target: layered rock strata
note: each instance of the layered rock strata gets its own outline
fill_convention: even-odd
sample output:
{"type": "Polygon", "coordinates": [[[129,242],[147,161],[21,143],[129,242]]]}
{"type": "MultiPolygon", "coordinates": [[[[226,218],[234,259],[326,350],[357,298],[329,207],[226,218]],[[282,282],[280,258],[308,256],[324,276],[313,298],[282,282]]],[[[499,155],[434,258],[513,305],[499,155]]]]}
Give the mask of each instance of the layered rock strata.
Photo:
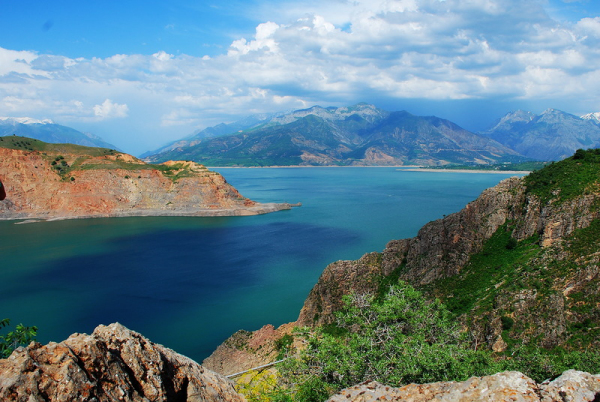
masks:
{"type": "Polygon", "coordinates": [[[45,152],[0,148],[0,178],[4,197],[0,202],[0,219],[46,219],[129,216],[228,216],[261,214],[290,208],[289,204],[259,204],[244,197],[218,173],[210,171],[203,166],[192,162],[167,162],[160,166],[149,165],[129,155],[118,153],[96,156],[62,153],[59,157],[45,152]],[[57,169],[57,158],[60,166],[64,162],[65,170],[57,169]]]}
{"type": "Polygon", "coordinates": [[[245,401],[244,397],[238,394],[229,380],[201,366],[195,362],[164,347],[151,342],[138,333],[131,331],[119,324],[97,327],[92,335],[74,334],[65,341],[44,346],[34,342],[27,347],[15,350],[9,358],[0,360],[0,401],[93,401],[97,402],[128,401],[232,401],[245,401]]]}

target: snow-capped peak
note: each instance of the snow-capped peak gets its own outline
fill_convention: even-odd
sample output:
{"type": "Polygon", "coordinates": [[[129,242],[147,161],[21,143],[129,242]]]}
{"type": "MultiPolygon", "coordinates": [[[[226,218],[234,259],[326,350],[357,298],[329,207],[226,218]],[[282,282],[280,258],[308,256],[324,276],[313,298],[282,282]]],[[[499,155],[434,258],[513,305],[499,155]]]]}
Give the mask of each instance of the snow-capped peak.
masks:
{"type": "Polygon", "coordinates": [[[600,112],[593,112],[595,113],[591,113],[581,116],[582,119],[586,120],[590,120],[596,123],[600,123],[600,112]]]}
{"type": "Polygon", "coordinates": [[[52,120],[48,119],[40,120],[28,117],[0,117],[0,121],[9,122],[7,123],[18,124],[16,123],[23,124],[54,124],[52,120]]]}

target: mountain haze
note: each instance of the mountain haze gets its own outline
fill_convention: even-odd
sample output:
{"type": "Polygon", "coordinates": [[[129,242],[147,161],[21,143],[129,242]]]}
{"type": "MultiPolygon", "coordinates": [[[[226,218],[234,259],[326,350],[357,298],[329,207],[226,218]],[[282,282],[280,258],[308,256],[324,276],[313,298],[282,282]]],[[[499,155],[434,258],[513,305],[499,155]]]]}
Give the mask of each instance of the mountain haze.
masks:
{"type": "Polygon", "coordinates": [[[580,117],[553,109],[548,109],[539,115],[529,112],[520,110],[509,113],[499,120],[489,129],[482,134],[512,149],[529,158],[545,161],[554,161],[561,160],[571,155],[578,149],[596,148],[600,146],[600,127],[597,123],[598,114],[591,114],[580,117]]]}
{"type": "Polygon", "coordinates": [[[113,149],[118,149],[113,145],[106,142],[101,138],[95,135],[88,133],[84,133],[69,127],[57,124],[50,120],[38,120],[30,118],[22,118],[0,117],[0,136],[16,135],[35,139],[49,143],[66,143],[94,147],[99,147],[113,149]]]}
{"type": "Polygon", "coordinates": [[[349,107],[335,108],[323,108],[318,106],[272,117],[262,124],[228,135],[185,143],[147,157],[147,161],[158,162],[175,158],[190,160],[212,166],[332,165],[374,166],[379,165],[406,165],[488,164],[525,159],[497,142],[470,132],[446,120],[435,117],[419,117],[406,112],[387,112],[367,103],[349,107]]]}

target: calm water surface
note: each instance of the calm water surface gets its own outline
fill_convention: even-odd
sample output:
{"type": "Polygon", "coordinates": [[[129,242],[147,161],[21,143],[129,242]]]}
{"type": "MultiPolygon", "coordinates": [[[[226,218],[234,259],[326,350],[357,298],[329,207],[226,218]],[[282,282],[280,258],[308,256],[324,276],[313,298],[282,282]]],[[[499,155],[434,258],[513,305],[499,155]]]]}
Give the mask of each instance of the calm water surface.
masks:
{"type": "Polygon", "coordinates": [[[410,172],[395,168],[312,168],[216,169],[245,196],[261,202],[302,202],[303,207],[261,216],[221,218],[124,218],[73,220],[16,225],[12,222],[0,222],[0,319],[7,317],[27,325],[38,325],[40,342],[61,341],[74,332],[91,333],[96,326],[117,321],[157,342],[200,361],[210,354],[221,342],[238,329],[254,330],[268,323],[276,325],[295,320],[306,296],[327,264],[340,259],[355,259],[369,251],[381,251],[389,240],[414,236],[422,224],[459,210],[484,190],[511,175],[410,172]]]}

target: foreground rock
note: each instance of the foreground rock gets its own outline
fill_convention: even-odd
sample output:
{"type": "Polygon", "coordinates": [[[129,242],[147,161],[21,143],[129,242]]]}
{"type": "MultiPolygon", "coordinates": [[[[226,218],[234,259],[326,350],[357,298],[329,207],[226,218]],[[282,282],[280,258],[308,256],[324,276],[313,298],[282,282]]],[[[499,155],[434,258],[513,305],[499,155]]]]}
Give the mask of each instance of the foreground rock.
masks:
{"type": "Polygon", "coordinates": [[[119,324],[97,327],[92,335],[75,334],[60,343],[51,343],[45,346],[35,343],[15,351],[9,358],[0,360],[0,400],[5,401],[213,401],[245,401],[244,397],[236,393],[231,382],[225,378],[201,366],[197,363],[162,346],[151,342],[138,333],[131,331],[119,324]]]}
{"type": "Polygon", "coordinates": [[[58,219],[96,217],[148,216],[233,216],[262,214],[291,208],[290,204],[260,204],[244,197],[219,174],[193,162],[181,161],[170,161],[160,165],[150,165],[130,155],[99,148],[78,147],[68,144],[48,144],[20,137],[11,137],[0,142],[0,179],[2,183],[0,198],[0,219],[58,219]],[[2,148],[3,144],[11,141],[20,144],[31,144],[30,149],[18,149],[2,148]]]}
{"type": "Polygon", "coordinates": [[[600,375],[594,375],[573,370],[569,370],[555,380],[539,384],[519,372],[506,372],[484,377],[475,377],[463,382],[441,382],[421,385],[411,384],[398,388],[388,387],[376,382],[370,382],[358,385],[344,390],[329,399],[330,402],[408,401],[413,402],[442,401],[464,402],[477,401],[502,401],[529,402],[576,401],[580,402],[589,401],[596,401],[600,396],[600,375]]]}

